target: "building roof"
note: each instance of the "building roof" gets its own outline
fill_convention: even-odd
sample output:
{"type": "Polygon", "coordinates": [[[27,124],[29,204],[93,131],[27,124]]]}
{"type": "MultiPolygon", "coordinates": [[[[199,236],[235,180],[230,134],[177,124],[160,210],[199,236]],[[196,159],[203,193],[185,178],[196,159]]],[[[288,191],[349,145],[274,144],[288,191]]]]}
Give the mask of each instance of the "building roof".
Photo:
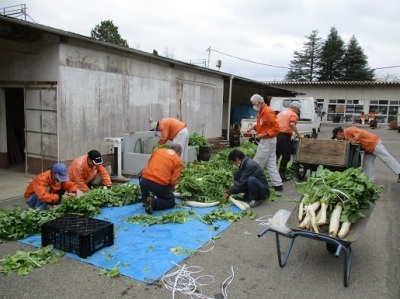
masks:
{"type": "Polygon", "coordinates": [[[356,86],[354,85],[361,86],[383,85],[400,85],[400,81],[268,81],[263,83],[270,85],[326,85],[351,85],[356,86]]]}
{"type": "Polygon", "coordinates": [[[62,37],[69,37],[110,48],[121,50],[125,52],[143,56],[151,58],[153,61],[156,60],[167,62],[172,66],[179,66],[199,71],[204,72],[223,77],[225,81],[232,79],[237,85],[237,83],[248,86],[256,86],[261,87],[267,91],[269,90],[287,96],[296,96],[297,92],[288,90],[280,87],[274,87],[265,82],[252,80],[231,74],[188,63],[157,55],[136,49],[125,47],[102,41],[96,39],[71,32],[58,29],[40,24],[27,21],[7,16],[0,15],[0,38],[2,38],[19,42],[33,42],[39,38],[39,31],[45,32],[62,37]]]}

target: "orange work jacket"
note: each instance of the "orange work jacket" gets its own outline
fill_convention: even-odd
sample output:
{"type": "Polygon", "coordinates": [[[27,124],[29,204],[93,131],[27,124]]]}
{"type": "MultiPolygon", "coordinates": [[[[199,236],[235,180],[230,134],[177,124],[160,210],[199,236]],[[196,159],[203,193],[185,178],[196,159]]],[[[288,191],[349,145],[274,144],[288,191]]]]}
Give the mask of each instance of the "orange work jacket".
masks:
{"type": "Polygon", "coordinates": [[[168,186],[172,188],[176,186],[180,177],[184,165],[181,159],[175,151],[171,149],[161,148],[155,150],[152,154],[146,167],[143,172],[142,177],[164,186],[168,186]]]}
{"type": "Polygon", "coordinates": [[[59,196],[55,193],[62,189],[63,189],[70,193],[76,193],[78,187],[71,181],[61,182],[57,184],[53,181],[52,176],[51,170],[48,170],[35,176],[29,184],[26,190],[24,195],[25,199],[29,199],[34,193],[38,196],[41,201],[51,204],[59,201],[59,196]]]}
{"type": "Polygon", "coordinates": [[[359,145],[364,149],[365,153],[369,153],[369,154],[373,152],[377,144],[379,143],[380,139],[378,136],[367,131],[359,129],[354,126],[352,126],[348,128],[343,130],[345,140],[349,141],[353,144],[357,144],[359,145]]]}
{"type": "Polygon", "coordinates": [[[159,144],[165,144],[168,140],[172,141],[175,137],[182,129],[186,127],[186,124],[177,119],[171,118],[164,118],[159,121],[158,127],[158,131],[160,131],[161,135],[161,137],[158,143],[159,144]]]}
{"type": "Polygon", "coordinates": [[[254,127],[257,133],[257,135],[263,134],[267,134],[264,138],[272,138],[277,136],[278,135],[280,131],[279,126],[275,112],[267,105],[265,104],[262,110],[259,111],[257,115],[257,121],[254,127]]]}
{"type": "Polygon", "coordinates": [[[94,165],[91,169],[89,166],[87,160],[88,155],[85,155],[75,159],[68,168],[68,175],[71,181],[72,181],[77,185],[78,189],[85,193],[91,191],[87,185],[94,177],[98,172],[102,179],[104,185],[111,185],[112,183],[109,175],[106,169],[101,165],[94,165]]]}
{"type": "Polygon", "coordinates": [[[298,115],[290,108],[289,108],[282,111],[277,115],[277,119],[281,133],[285,133],[291,135],[292,135],[293,131],[293,129],[290,125],[290,123],[294,123],[296,126],[298,122],[298,115]]]}

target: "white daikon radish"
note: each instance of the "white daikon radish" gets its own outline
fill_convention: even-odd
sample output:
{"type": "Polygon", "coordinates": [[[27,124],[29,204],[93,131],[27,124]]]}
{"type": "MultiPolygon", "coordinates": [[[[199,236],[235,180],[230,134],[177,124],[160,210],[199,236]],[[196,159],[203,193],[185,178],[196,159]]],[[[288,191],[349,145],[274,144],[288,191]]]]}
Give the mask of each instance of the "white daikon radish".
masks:
{"type": "Polygon", "coordinates": [[[246,210],[250,208],[248,205],[246,207],[245,203],[239,200],[234,199],[231,195],[229,198],[229,199],[233,204],[241,210],[246,210]]]}
{"type": "Polygon", "coordinates": [[[342,206],[339,204],[337,204],[335,208],[332,212],[329,227],[329,235],[332,237],[336,237],[339,229],[340,223],[340,219],[342,210],[342,206]]]}
{"type": "Polygon", "coordinates": [[[303,220],[304,210],[304,204],[302,201],[299,205],[298,218],[299,221],[302,221],[303,220]]]}
{"type": "Polygon", "coordinates": [[[338,234],[338,236],[341,240],[343,238],[348,234],[351,224],[350,222],[343,222],[341,226],[340,230],[338,234]]]}
{"type": "Polygon", "coordinates": [[[188,206],[197,207],[211,207],[219,205],[219,201],[208,203],[199,202],[193,201],[186,201],[186,203],[188,206]]]}
{"type": "Polygon", "coordinates": [[[309,216],[312,230],[317,233],[319,233],[318,226],[317,228],[316,221],[315,217],[316,219],[315,211],[309,206],[307,206],[306,208],[305,206],[306,214],[309,216]]]}
{"type": "Polygon", "coordinates": [[[321,204],[320,213],[321,211],[320,216],[317,220],[317,225],[322,225],[326,223],[327,221],[327,213],[326,213],[328,206],[326,203],[322,202],[321,204]]]}

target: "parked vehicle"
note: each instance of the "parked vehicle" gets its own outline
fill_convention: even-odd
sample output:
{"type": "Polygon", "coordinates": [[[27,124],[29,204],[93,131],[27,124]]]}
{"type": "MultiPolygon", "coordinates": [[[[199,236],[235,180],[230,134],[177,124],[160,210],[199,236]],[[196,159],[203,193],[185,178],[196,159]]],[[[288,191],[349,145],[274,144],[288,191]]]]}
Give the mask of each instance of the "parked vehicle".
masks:
{"type": "Polygon", "coordinates": [[[299,101],[301,105],[301,109],[300,113],[299,120],[297,127],[299,131],[303,136],[308,137],[317,138],[321,128],[321,113],[318,108],[318,103],[316,99],[311,97],[298,98],[294,98],[272,97],[271,101],[269,106],[277,113],[278,113],[285,109],[289,108],[291,103],[294,101],[299,101]]]}

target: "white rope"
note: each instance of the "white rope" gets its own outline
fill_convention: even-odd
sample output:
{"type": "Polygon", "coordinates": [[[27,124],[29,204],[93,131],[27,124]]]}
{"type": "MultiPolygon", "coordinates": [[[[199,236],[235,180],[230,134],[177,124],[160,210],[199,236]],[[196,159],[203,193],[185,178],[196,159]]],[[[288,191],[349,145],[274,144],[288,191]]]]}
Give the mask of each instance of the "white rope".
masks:
{"type": "MultiPolygon", "coordinates": [[[[172,298],[174,299],[176,291],[181,293],[181,294],[190,296],[190,298],[209,299],[216,299],[202,294],[201,287],[209,285],[215,282],[215,278],[211,275],[201,275],[196,278],[192,274],[198,274],[204,270],[200,267],[196,266],[191,266],[187,267],[186,265],[180,266],[173,262],[172,263],[179,268],[177,271],[164,275],[161,279],[164,285],[164,287],[172,292],[172,298]]],[[[226,290],[233,280],[235,273],[233,267],[231,267],[232,275],[225,279],[221,286],[221,290],[223,295],[223,299],[228,299],[226,290]]]]}
{"type": "Polygon", "coordinates": [[[204,245],[211,244],[213,245],[208,249],[202,250],[198,250],[198,252],[202,252],[203,253],[208,252],[214,249],[215,245],[215,243],[214,239],[212,239],[211,235],[209,241],[204,245]]]}
{"type": "Polygon", "coordinates": [[[267,220],[273,217],[273,215],[265,215],[260,217],[255,220],[257,222],[259,222],[258,225],[263,226],[269,226],[269,221],[267,220]]]}
{"type": "Polygon", "coordinates": [[[172,273],[166,275],[161,278],[164,285],[168,290],[172,291],[172,298],[175,298],[175,293],[179,292],[185,295],[189,295],[191,298],[214,299],[206,296],[201,293],[201,287],[212,284],[215,280],[213,276],[209,275],[203,275],[196,278],[193,277],[192,274],[196,274],[202,272],[203,270],[201,267],[195,266],[186,267],[186,264],[181,267],[174,263],[179,269],[172,273]],[[201,282],[199,281],[210,279],[210,282],[201,282]]]}
{"type": "Polygon", "coordinates": [[[235,273],[233,267],[231,267],[232,275],[230,276],[222,283],[221,288],[222,293],[224,297],[224,299],[228,299],[228,296],[226,291],[228,286],[230,285],[234,278],[235,273]]]}

